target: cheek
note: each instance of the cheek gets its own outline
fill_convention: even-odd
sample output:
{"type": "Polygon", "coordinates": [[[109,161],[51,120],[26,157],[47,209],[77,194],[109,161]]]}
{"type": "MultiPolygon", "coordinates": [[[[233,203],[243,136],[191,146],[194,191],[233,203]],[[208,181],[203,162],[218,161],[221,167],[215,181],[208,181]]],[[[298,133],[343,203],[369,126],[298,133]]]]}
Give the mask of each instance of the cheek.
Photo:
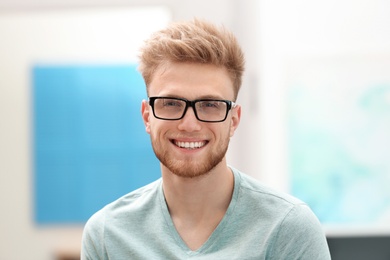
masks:
{"type": "Polygon", "coordinates": [[[226,123],[223,127],[221,131],[221,138],[229,138],[233,136],[234,132],[234,127],[232,127],[232,123],[227,121],[224,123],[226,123]]]}
{"type": "Polygon", "coordinates": [[[224,142],[230,138],[234,132],[232,129],[230,124],[224,124],[224,125],[217,128],[214,128],[210,130],[214,133],[215,138],[219,139],[219,142],[224,142]]]}
{"type": "Polygon", "coordinates": [[[229,137],[233,137],[234,133],[234,129],[235,130],[230,124],[229,131],[229,137]]]}

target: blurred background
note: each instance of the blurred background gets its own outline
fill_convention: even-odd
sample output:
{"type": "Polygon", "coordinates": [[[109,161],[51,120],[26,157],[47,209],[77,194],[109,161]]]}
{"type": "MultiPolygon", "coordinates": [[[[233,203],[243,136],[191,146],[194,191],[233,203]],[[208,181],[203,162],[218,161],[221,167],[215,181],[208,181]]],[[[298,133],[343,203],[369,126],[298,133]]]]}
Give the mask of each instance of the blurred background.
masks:
{"type": "Polygon", "coordinates": [[[291,1],[285,0],[196,0],[101,0],[93,1],[0,0],[0,259],[78,259],[83,224],[95,209],[158,176],[158,164],[153,157],[139,117],[140,100],[145,96],[143,84],[135,71],[137,50],[150,33],[163,27],[171,21],[186,20],[198,17],[224,25],[235,33],[246,55],[247,67],[238,102],[242,105],[243,113],[240,127],[232,140],[228,153],[229,164],[275,188],[295,195],[308,203],[322,222],[327,235],[333,259],[390,259],[390,98],[390,2],[386,0],[291,1]],[[139,181],[139,176],[131,172],[137,161],[141,169],[152,174],[139,181]],[[146,171],[148,164],[157,166],[146,171]]]}

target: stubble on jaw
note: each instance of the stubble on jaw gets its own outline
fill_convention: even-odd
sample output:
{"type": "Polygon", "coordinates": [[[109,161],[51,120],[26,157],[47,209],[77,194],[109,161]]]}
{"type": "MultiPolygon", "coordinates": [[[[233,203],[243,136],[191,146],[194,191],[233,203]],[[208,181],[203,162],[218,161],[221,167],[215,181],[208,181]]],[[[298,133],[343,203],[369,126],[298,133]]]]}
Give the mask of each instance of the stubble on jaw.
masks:
{"type": "Polygon", "coordinates": [[[167,148],[163,148],[155,138],[151,135],[152,146],[156,156],[163,165],[170,171],[174,174],[180,177],[187,178],[194,178],[206,175],[213,169],[222,161],[226,154],[228,148],[229,142],[229,138],[227,138],[221,143],[216,148],[216,150],[211,151],[207,157],[201,162],[189,159],[185,160],[179,160],[173,156],[167,148]]]}

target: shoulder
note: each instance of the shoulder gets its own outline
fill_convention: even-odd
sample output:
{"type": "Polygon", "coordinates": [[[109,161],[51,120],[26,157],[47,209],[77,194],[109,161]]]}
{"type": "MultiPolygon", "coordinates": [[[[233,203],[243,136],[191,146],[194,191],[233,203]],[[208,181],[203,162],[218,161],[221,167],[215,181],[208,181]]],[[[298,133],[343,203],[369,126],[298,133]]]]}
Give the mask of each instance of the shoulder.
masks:
{"type": "Polygon", "coordinates": [[[161,179],[158,180],[140,188],[133,191],[123,196],[109,204],[96,213],[97,217],[95,218],[102,218],[117,219],[126,218],[130,217],[133,213],[138,213],[141,211],[146,210],[156,204],[159,191],[161,187],[161,179]]]}
{"type": "Polygon", "coordinates": [[[136,206],[137,208],[141,205],[147,204],[157,196],[158,192],[161,187],[161,179],[159,179],[147,185],[133,191],[123,196],[104,207],[102,210],[108,212],[114,212],[121,209],[122,207],[126,207],[127,209],[131,209],[136,206]]]}
{"type": "Polygon", "coordinates": [[[323,229],[318,219],[317,218],[307,205],[299,205],[291,208],[291,209],[280,224],[277,230],[271,252],[275,256],[279,259],[280,253],[280,247],[285,249],[283,253],[286,258],[295,259],[322,259],[327,260],[331,259],[326,237],[323,229]]]}
{"type": "Polygon", "coordinates": [[[158,203],[156,198],[160,187],[161,187],[161,182],[160,179],[152,183],[129,193],[102,208],[90,217],[84,227],[82,241],[82,259],[101,259],[97,256],[103,256],[106,254],[105,247],[107,233],[114,234],[122,232],[122,227],[127,225],[123,223],[132,223],[138,226],[138,222],[142,221],[143,214],[148,214],[153,207],[158,203]]]}
{"type": "Polygon", "coordinates": [[[153,206],[153,204],[156,204],[158,191],[161,186],[161,179],[158,180],[140,188],[131,192],[108,204],[104,207],[92,215],[87,222],[84,228],[84,234],[94,234],[98,236],[103,234],[105,231],[106,223],[114,224],[116,222],[123,220],[130,220],[132,216],[139,218],[140,214],[137,214],[153,206]]]}
{"type": "Polygon", "coordinates": [[[308,205],[301,200],[284,192],[279,191],[262,184],[255,179],[234,169],[233,170],[238,183],[236,186],[238,190],[237,193],[237,199],[240,205],[240,210],[253,212],[256,216],[254,218],[261,216],[262,221],[267,222],[269,227],[271,227],[277,234],[281,229],[285,232],[293,232],[296,230],[312,230],[322,235],[323,233],[322,227],[318,219],[308,205]]]}
{"type": "Polygon", "coordinates": [[[261,222],[266,222],[267,228],[272,231],[273,242],[270,245],[270,249],[271,259],[276,256],[276,259],[330,259],[325,235],[321,225],[318,219],[306,203],[286,193],[278,191],[260,183],[259,181],[234,169],[235,178],[239,179],[238,192],[240,203],[246,205],[247,208],[241,208],[241,210],[250,210],[256,214],[254,221],[261,218],[261,222]],[[284,248],[283,255],[280,251],[280,248],[284,248]]]}
{"type": "Polygon", "coordinates": [[[236,186],[239,190],[240,196],[244,196],[248,198],[245,199],[252,199],[258,202],[260,202],[264,205],[269,204],[273,207],[277,206],[286,207],[293,207],[296,205],[307,205],[299,199],[284,192],[279,191],[261,183],[257,180],[250,176],[241,172],[236,169],[232,168],[235,176],[237,185],[236,186]]]}

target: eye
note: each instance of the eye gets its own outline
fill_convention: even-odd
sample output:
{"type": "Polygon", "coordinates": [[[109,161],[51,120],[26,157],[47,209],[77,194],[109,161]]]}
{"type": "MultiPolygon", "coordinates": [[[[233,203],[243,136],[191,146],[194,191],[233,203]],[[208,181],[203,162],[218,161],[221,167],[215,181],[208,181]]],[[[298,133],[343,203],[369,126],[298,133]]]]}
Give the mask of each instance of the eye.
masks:
{"type": "Polygon", "coordinates": [[[182,107],[183,105],[183,101],[179,100],[171,99],[164,99],[163,102],[163,106],[166,107],[182,107]]]}
{"type": "Polygon", "coordinates": [[[221,104],[221,102],[219,101],[202,101],[201,103],[200,101],[199,107],[205,109],[216,109],[220,108],[221,104]]]}

